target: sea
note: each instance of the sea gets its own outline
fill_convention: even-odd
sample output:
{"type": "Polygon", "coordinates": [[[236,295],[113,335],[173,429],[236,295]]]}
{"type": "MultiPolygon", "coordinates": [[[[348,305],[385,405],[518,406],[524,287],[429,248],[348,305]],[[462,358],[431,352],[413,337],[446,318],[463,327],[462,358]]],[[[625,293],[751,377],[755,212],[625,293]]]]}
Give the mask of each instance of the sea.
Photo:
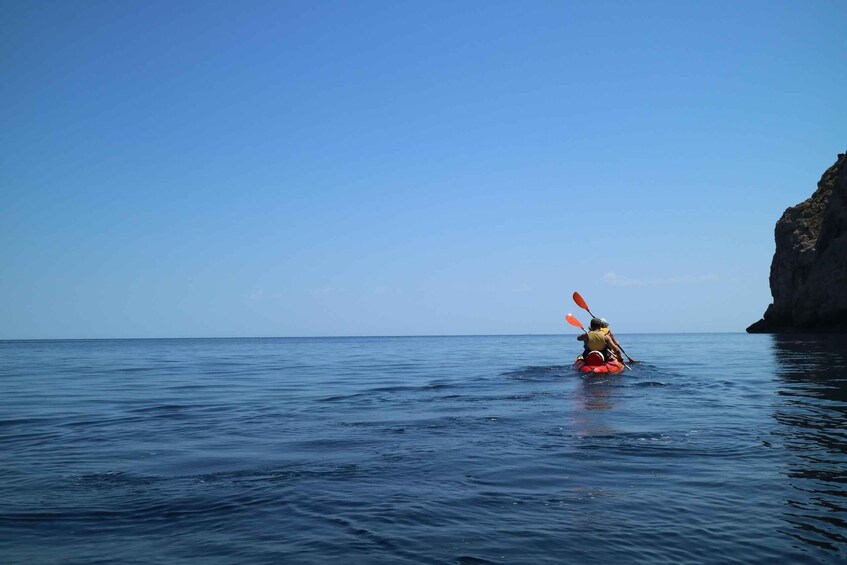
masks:
{"type": "Polygon", "coordinates": [[[26,341],[0,341],[0,564],[184,563],[331,564],[792,563],[844,562],[847,558],[847,336],[783,336],[735,334],[621,334],[618,341],[637,362],[619,376],[584,376],[571,368],[580,347],[573,335],[26,341]]]}

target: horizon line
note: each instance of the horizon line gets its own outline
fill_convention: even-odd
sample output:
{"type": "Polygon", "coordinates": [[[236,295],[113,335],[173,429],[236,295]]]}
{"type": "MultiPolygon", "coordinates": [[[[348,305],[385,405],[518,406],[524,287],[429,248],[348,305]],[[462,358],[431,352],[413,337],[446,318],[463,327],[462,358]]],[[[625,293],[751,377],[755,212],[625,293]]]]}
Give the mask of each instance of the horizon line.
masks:
{"type": "MultiPolygon", "coordinates": [[[[67,341],[117,341],[140,340],[195,340],[206,339],[210,340],[263,339],[363,339],[414,338],[478,337],[538,337],[571,336],[576,334],[542,333],[523,333],[515,334],[509,333],[507,334],[419,334],[385,335],[301,335],[279,336],[194,336],[170,337],[166,336],[152,337],[72,337],[32,338],[0,338],[0,342],[67,341]]],[[[748,332],[741,331],[661,332],[621,332],[616,335],[665,335],[669,334],[684,335],[734,334],[739,333],[744,334],[748,332]]]]}

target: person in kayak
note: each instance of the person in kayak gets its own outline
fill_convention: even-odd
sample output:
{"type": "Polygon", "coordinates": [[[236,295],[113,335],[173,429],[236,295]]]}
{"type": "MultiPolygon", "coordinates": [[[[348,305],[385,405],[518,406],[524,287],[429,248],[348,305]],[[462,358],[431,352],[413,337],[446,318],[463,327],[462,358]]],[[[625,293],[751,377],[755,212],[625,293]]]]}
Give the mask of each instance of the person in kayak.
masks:
{"type": "MultiPolygon", "coordinates": [[[[603,356],[603,362],[607,362],[613,359],[623,360],[622,354],[616,343],[609,334],[609,330],[603,331],[605,320],[598,318],[593,318],[590,323],[589,330],[587,333],[578,335],[577,340],[585,342],[583,357],[588,362],[590,352],[599,351],[603,356]]],[[[608,328],[608,323],[605,323],[605,327],[608,328]]]]}
{"type": "MultiPolygon", "coordinates": [[[[611,331],[608,321],[604,318],[599,318],[601,325],[600,331],[601,331],[609,337],[610,337],[615,346],[623,353],[623,349],[621,348],[614,335],[611,331]]],[[[635,363],[636,361],[631,358],[627,355],[627,357],[630,363],[635,363]]],[[[623,361],[623,356],[618,356],[619,360],[623,361]]]]}

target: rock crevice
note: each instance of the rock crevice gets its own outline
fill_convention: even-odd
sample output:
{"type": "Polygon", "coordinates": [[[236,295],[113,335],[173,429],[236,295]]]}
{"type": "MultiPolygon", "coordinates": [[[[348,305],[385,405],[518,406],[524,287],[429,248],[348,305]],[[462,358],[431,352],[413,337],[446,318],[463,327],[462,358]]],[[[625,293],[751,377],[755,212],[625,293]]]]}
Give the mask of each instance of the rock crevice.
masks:
{"type": "Polygon", "coordinates": [[[770,287],[773,298],[762,319],[749,326],[746,331],[753,333],[832,332],[847,332],[847,153],[839,155],[834,165],[824,172],[813,195],[805,201],[786,210],[776,224],[775,233],[776,249],[770,271],[770,287]]]}

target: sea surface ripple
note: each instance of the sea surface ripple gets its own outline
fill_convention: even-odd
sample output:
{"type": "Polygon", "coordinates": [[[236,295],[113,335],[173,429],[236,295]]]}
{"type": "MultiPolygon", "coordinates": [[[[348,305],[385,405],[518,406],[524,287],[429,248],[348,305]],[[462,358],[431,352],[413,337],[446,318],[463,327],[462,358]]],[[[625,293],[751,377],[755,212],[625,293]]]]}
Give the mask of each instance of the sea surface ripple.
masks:
{"type": "Polygon", "coordinates": [[[642,362],[620,376],[582,377],[570,367],[578,348],[573,336],[548,336],[22,341],[0,342],[0,559],[4,563],[461,563],[724,563],[833,562],[847,559],[847,342],[843,336],[778,336],[737,334],[619,335],[624,348],[642,362]]]}

